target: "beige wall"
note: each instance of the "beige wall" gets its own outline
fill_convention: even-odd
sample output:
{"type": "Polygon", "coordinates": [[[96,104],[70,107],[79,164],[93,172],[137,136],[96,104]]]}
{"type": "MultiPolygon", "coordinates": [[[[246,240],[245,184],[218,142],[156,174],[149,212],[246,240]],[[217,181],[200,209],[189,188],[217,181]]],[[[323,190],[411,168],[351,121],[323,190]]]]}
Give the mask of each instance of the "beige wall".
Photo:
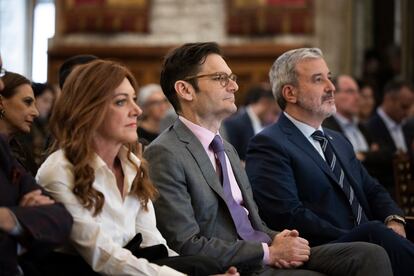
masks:
{"type": "Polygon", "coordinates": [[[143,35],[131,34],[119,34],[115,36],[83,35],[73,35],[52,39],[49,45],[102,45],[117,46],[124,45],[128,46],[141,45],[174,45],[188,42],[201,41],[215,41],[227,45],[242,45],[246,43],[273,43],[279,45],[307,45],[320,47],[324,53],[328,64],[333,74],[342,73],[352,73],[355,61],[352,40],[354,27],[352,18],[353,8],[352,3],[356,0],[337,0],[333,1],[323,0],[315,0],[315,35],[283,35],[263,39],[239,37],[229,37],[226,33],[225,1],[221,0],[153,0],[150,19],[150,34],[143,35]]]}

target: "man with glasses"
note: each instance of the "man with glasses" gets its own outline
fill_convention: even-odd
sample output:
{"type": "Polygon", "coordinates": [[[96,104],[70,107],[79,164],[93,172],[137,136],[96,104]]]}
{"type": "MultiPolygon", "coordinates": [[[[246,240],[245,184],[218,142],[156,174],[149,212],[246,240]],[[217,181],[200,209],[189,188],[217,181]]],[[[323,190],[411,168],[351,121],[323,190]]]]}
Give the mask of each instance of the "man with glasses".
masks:
{"type": "Polygon", "coordinates": [[[378,144],[373,142],[368,130],[364,124],[360,123],[357,117],[359,112],[360,91],[357,82],[351,76],[345,75],[341,75],[334,79],[333,78],[333,83],[336,87],[335,96],[336,113],[324,120],[322,126],[340,132],[346,136],[352,145],[358,159],[363,162],[367,161],[368,163],[377,161],[378,157],[379,157],[375,152],[379,150],[378,144]]]}
{"type": "Polygon", "coordinates": [[[204,255],[217,259],[223,267],[237,266],[241,274],[280,275],[391,275],[389,261],[385,253],[380,247],[363,243],[341,244],[332,244],[310,249],[307,241],[299,236],[297,230],[287,230],[277,233],[266,227],[259,215],[252,194],[249,182],[234,148],[222,139],[218,131],[222,121],[236,111],[235,93],[238,89],[237,79],[222,57],[220,49],[216,43],[190,43],[177,48],[168,54],[164,62],[160,80],[163,91],[175,109],[179,116],[175,123],[150,144],[144,154],[149,163],[151,177],[160,192],[160,197],[154,202],[157,219],[157,225],[170,246],[179,253],[185,255],[204,255]]]}

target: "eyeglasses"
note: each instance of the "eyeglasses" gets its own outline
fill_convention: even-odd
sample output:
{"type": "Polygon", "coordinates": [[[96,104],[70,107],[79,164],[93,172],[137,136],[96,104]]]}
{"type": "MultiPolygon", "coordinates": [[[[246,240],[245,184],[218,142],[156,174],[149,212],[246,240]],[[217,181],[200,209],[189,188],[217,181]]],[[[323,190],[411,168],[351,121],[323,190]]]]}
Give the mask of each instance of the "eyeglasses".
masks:
{"type": "Polygon", "coordinates": [[[3,68],[0,68],[0,78],[5,76],[6,72],[7,71],[3,68]]]}
{"type": "Polygon", "coordinates": [[[230,79],[231,80],[235,82],[237,81],[237,76],[234,74],[233,73],[229,75],[223,72],[217,72],[215,73],[209,74],[205,74],[190,76],[185,78],[186,81],[193,79],[205,77],[211,77],[211,79],[219,82],[222,87],[226,87],[228,84],[230,79]]]}

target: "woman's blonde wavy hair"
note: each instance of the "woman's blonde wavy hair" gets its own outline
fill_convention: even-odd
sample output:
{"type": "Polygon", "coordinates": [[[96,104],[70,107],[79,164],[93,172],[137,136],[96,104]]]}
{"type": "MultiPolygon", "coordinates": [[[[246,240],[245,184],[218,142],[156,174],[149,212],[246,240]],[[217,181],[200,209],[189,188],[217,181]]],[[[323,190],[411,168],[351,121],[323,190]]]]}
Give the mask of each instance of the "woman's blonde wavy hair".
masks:
{"type": "MultiPolygon", "coordinates": [[[[70,74],[64,84],[61,95],[58,99],[50,121],[51,130],[55,140],[52,146],[52,150],[63,149],[66,157],[73,165],[74,181],[73,192],[83,206],[87,209],[93,211],[94,216],[98,215],[102,210],[105,198],[103,194],[92,187],[95,178],[94,171],[90,165],[93,161],[95,152],[93,137],[97,129],[101,124],[113,95],[113,91],[120,85],[125,77],[129,80],[135,91],[138,91],[137,83],[131,72],[127,68],[116,62],[105,60],[97,60],[87,64],[77,66],[70,74]]],[[[148,201],[154,199],[158,193],[149,178],[147,162],[142,157],[139,142],[132,144],[127,144],[128,154],[132,152],[139,156],[142,162],[139,167],[129,159],[136,168],[138,173],[133,182],[131,191],[140,201],[142,206],[147,210],[148,201]]]]}

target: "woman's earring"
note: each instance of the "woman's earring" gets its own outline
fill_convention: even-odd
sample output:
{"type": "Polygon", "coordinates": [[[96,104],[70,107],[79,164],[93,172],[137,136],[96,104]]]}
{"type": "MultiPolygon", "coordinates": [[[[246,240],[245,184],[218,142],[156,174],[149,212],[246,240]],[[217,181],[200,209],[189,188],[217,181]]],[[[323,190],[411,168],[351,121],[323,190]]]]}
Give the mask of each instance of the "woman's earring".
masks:
{"type": "Polygon", "coordinates": [[[3,119],[5,112],[5,110],[4,109],[0,109],[0,119],[3,119]]]}

